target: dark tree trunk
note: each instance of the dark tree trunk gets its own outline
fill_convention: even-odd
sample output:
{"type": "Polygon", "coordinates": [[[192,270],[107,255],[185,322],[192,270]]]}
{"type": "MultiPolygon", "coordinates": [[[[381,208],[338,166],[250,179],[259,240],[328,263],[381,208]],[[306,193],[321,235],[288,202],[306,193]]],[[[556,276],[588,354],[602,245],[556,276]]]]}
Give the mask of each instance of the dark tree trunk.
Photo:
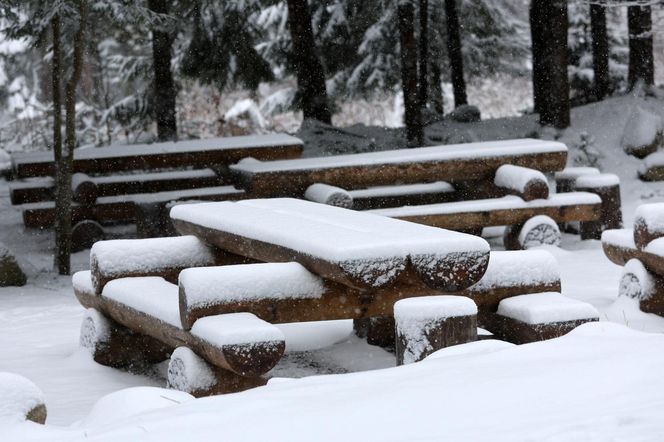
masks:
{"type": "MultiPolygon", "coordinates": [[[[173,37],[172,33],[155,25],[152,31],[152,43],[153,61],[154,81],[153,85],[154,115],[157,125],[157,133],[159,141],[169,141],[177,139],[176,104],[176,91],[171,69],[173,37]]],[[[148,6],[153,12],[161,14],[168,14],[168,0],[148,0],[148,6]]]]}
{"type": "Polygon", "coordinates": [[[56,263],[60,274],[70,274],[71,233],[72,195],[71,183],[72,175],[72,167],[74,152],[77,143],[76,124],[76,92],[83,66],[85,29],[87,25],[87,7],[86,0],[79,0],[78,4],[79,16],[79,25],[74,37],[73,47],[72,70],[71,76],[68,80],[65,87],[65,137],[65,149],[62,153],[59,167],[60,179],[57,184],[59,197],[56,201],[56,210],[61,220],[58,226],[60,231],[55,234],[59,239],[56,254],[56,263]]]}
{"type": "Polygon", "coordinates": [[[466,86],[464,78],[463,59],[460,32],[460,27],[456,4],[456,0],[444,0],[447,28],[447,45],[450,62],[450,67],[455,103],[455,108],[467,104],[466,86]]]}
{"type": "Polygon", "coordinates": [[[560,129],[568,127],[570,123],[570,104],[569,97],[567,39],[568,27],[567,4],[566,0],[532,0],[530,8],[531,31],[533,43],[533,82],[535,109],[540,115],[540,124],[553,126],[560,129]]]}
{"type": "Polygon", "coordinates": [[[429,71],[428,66],[429,62],[428,45],[428,0],[419,0],[420,28],[419,63],[419,87],[418,94],[420,105],[425,108],[428,101],[428,75],[429,71]]]}
{"type": "Polygon", "coordinates": [[[325,82],[324,70],[316,49],[311,23],[311,16],[307,0],[288,0],[288,20],[293,46],[293,57],[295,61],[299,93],[301,98],[304,118],[312,118],[331,125],[331,116],[325,82]]]}
{"type": "Polygon", "coordinates": [[[643,82],[646,86],[650,86],[654,84],[653,42],[652,33],[651,6],[628,6],[629,56],[628,81],[630,89],[634,87],[636,83],[643,82]]]}
{"type": "Polygon", "coordinates": [[[69,274],[68,254],[66,244],[66,235],[62,235],[66,229],[64,205],[65,197],[64,193],[66,180],[64,174],[66,167],[62,152],[62,109],[61,86],[61,45],[60,20],[57,14],[52,21],[52,67],[51,90],[53,105],[53,142],[54,158],[56,167],[55,174],[56,185],[55,190],[56,213],[55,232],[55,243],[54,266],[59,274],[69,274]]]}
{"type": "Polygon", "coordinates": [[[414,29],[414,9],[413,4],[409,1],[399,1],[398,6],[398,21],[400,36],[400,42],[402,82],[405,110],[405,121],[408,144],[411,147],[423,145],[424,138],[421,111],[421,106],[418,97],[417,43],[415,38],[414,29]]]}
{"type": "Polygon", "coordinates": [[[606,22],[606,10],[604,6],[597,4],[590,4],[592,45],[594,80],[594,95],[597,100],[601,100],[608,95],[610,86],[609,81],[609,46],[606,22]]]}
{"type": "Polygon", "coordinates": [[[437,60],[432,63],[431,68],[431,85],[430,96],[429,100],[432,106],[433,110],[437,113],[441,115],[444,113],[444,105],[443,92],[441,84],[441,71],[439,66],[437,60]]]}

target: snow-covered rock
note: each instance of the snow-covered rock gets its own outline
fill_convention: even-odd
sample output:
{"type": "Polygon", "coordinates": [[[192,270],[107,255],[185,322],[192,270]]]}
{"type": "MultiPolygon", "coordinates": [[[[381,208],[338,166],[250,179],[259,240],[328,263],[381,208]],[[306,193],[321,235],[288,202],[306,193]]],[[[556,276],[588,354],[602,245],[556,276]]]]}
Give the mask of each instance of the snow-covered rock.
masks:
{"type": "Polygon", "coordinates": [[[225,122],[246,130],[246,133],[256,133],[266,129],[267,123],[258,106],[254,100],[248,98],[248,99],[239,100],[225,113],[223,118],[225,122]]]}
{"type": "Polygon", "coordinates": [[[26,284],[27,280],[26,276],[20,267],[13,253],[2,243],[0,243],[0,287],[11,286],[22,286],[26,284]]]}
{"type": "Polygon", "coordinates": [[[481,115],[480,111],[476,106],[468,105],[461,105],[456,108],[446,116],[450,119],[457,122],[466,123],[470,123],[479,122],[481,119],[481,115]]]}
{"type": "Polygon", "coordinates": [[[0,372],[0,428],[3,426],[2,421],[17,421],[30,420],[39,423],[44,423],[46,419],[46,410],[43,393],[34,383],[27,379],[16,374],[4,372],[0,372]]]}
{"type": "Polygon", "coordinates": [[[636,107],[630,114],[626,122],[621,143],[625,153],[635,156],[638,158],[644,158],[657,150],[662,141],[663,122],[660,116],[645,110],[640,107],[636,107]]]}

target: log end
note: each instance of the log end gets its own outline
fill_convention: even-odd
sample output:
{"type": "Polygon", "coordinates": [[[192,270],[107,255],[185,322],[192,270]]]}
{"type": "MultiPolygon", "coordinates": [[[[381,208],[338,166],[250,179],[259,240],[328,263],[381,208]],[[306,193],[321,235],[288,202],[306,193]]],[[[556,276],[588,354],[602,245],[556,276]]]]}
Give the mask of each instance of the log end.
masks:
{"type": "Polygon", "coordinates": [[[480,280],[484,274],[488,266],[489,260],[489,250],[485,251],[468,252],[454,252],[443,255],[411,256],[411,261],[418,275],[426,285],[434,289],[449,292],[460,291],[466,289],[480,280]]]}

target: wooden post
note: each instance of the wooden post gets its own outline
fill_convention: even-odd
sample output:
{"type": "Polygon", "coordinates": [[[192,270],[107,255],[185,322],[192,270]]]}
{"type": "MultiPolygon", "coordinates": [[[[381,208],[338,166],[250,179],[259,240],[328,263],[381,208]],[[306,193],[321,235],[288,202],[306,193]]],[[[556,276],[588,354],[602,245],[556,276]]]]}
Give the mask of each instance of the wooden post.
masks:
{"type": "Polygon", "coordinates": [[[532,169],[510,165],[503,165],[497,169],[494,180],[494,184],[505,194],[510,194],[519,196],[525,201],[531,201],[537,199],[547,199],[549,196],[549,187],[547,178],[542,172],[532,169]]]}
{"type": "Polygon", "coordinates": [[[420,361],[432,353],[446,347],[476,341],[477,337],[477,307],[473,301],[468,298],[455,296],[434,296],[401,300],[394,305],[394,311],[396,327],[396,346],[397,366],[420,361]]]}
{"type": "Polygon", "coordinates": [[[585,191],[597,194],[602,199],[601,216],[598,221],[580,222],[580,229],[581,239],[600,239],[603,231],[607,229],[621,229],[623,224],[622,219],[620,187],[620,182],[618,176],[611,174],[601,174],[597,175],[587,175],[579,177],[575,182],[575,188],[579,191],[585,191]]]}

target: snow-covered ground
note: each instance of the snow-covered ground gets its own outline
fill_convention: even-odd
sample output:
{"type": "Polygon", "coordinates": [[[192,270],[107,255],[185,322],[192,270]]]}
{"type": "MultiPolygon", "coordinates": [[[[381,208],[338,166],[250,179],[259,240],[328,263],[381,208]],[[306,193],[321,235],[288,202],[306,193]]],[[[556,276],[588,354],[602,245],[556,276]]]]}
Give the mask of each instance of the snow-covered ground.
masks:
{"type": "MultiPolygon", "coordinates": [[[[603,322],[582,327],[565,338],[517,347],[486,341],[444,350],[426,362],[393,369],[395,357],[352,336],[350,321],[283,326],[289,353],[272,373],[279,378],[320,375],[292,381],[282,381],[244,393],[192,401],[183,396],[170,396],[162,390],[137,390],[108,398],[91,410],[100,397],[131,386],[164,386],[164,367],[156,367],[153,373],[132,374],[97,365],[77,343],[83,311],[74,298],[69,279],[52,274],[51,233],[23,230],[19,212],[9,204],[7,181],[0,180],[0,240],[17,252],[30,280],[24,288],[0,288],[0,371],[16,372],[32,380],[44,391],[48,412],[47,426],[0,423],[0,440],[175,440],[374,440],[378,441],[449,440],[660,440],[664,430],[664,384],[660,372],[664,361],[664,318],[639,312],[632,300],[616,298],[621,268],[605,259],[599,241],[580,241],[577,236],[565,235],[560,248],[547,248],[558,260],[562,273],[564,295],[592,303],[599,311],[603,322]],[[344,373],[383,369],[364,373],[344,373]]],[[[561,140],[573,148],[570,157],[578,157],[576,146],[583,131],[591,134],[600,153],[599,168],[620,175],[626,226],[630,226],[636,206],[643,202],[664,201],[664,183],[642,183],[635,178],[640,161],[624,154],[620,148],[621,133],[635,98],[621,97],[573,110],[573,126],[562,134],[561,140]]],[[[448,127],[448,139],[463,137],[480,140],[520,131],[534,126],[529,117],[490,122],[483,126],[448,127]]],[[[664,116],[663,100],[638,100],[638,105],[664,116]]],[[[88,252],[74,255],[74,270],[87,268],[88,252]]],[[[499,249],[500,240],[490,240],[499,249]]]]}

